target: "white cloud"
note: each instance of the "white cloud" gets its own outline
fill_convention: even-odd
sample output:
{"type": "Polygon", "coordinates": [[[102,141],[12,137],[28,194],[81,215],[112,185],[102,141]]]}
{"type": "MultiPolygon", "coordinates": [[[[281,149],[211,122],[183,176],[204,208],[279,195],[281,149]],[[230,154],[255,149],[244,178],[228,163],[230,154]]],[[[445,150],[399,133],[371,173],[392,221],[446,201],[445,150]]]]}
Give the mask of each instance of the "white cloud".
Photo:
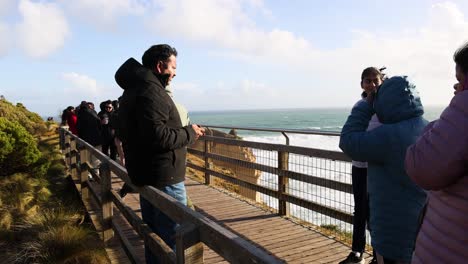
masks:
{"type": "Polygon", "coordinates": [[[229,49],[233,52],[238,52],[251,55],[258,57],[272,57],[279,58],[286,57],[293,61],[301,60],[302,54],[312,51],[310,43],[291,32],[280,29],[274,29],[270,31],[265,31],[258,28],[253,19],[249,17],[247,10],[250,7],[258,10],[263,14],[272,14],[264,5],[262,1],[253,0],[247,1],[223,0],[201,0],[197,1],[185,0],[175,0],[164,2],[160,4],[160,12],[154,14],[150,14],[151,18],[147,21],[147,25],[155,31],[173,37],[178,37],[182,36],[191,40],[215,43],[220,47],[229,49]],[[294,54],[290,51],[295,49],[294,54]]]}
{"type": "Polygon", "coordinates": [[[181,34],[185,37],[195,40],[207,41],[214,41],[220,44],[227,45],[236,36],[237,28],[246,28],[253,25],[253,23],[242,10],[241,1],[229,0],[202,0],[198,1],[182,0],[176,0],[172,1],[164,1],[160,3],[155,3],[161,8],[157,12],[149,14],[150,18],[147,23],[150,28],[170,36],[179,36],[181,34]]]}
{"type": "Polygon", "coordinates": [[[77,16],[86,22],[88,22],[101,28],[108,28],[114,26],[117,20],[120,16],[133,15],[140,15],[144,13],[147,7],[146,2],[141,0],[76,0],[72,1],[66,0],[62,0],[72,14],[77,16]]]}
{"type": "Polygon", "coordinates": [[[63,46],[66,38],[69,34],[69,29],[67,21],[61,9],[55,3],[37,2],[32,2],[28,0],[21,0],[18,7],[23,21],[17,26],[19,43],[24,50],[29,56],[37,58],[45,57],[63,46]]]}
{"type": "MultiPolygon", "coordinates": [[[[164,1],[159,5],[160,9],[146,24],[157,32],[174,38],[182,38],[204,43],[213,44],[228,56],[242,60],[259,61],[282,68],[292,68],[298,79],[311,82],[295,89],[310,95],[310,85],[320,86],[313,90],[316,96],[326,90],[328,97],[337,99],[331,104],[344,106],[352,103],[359,91],[343,89],[347,87],[358,87],[360,73],[363,68],[372,65],[381,66],[386,64],[390,73],[410,75],[420,89],[424,102],[430,104],[446,104],[453,94],[451,89],[454,79],[454,66],[452,55],[456,48],[468,39],[468,20],[453,2],[444,2],[432,5],[427,11],[428,19],[421,28],[410,28],[396,33],[388,32],[371,32],[355,29],[353,40],[349,46],[330,50],[317,49],[313,42],[284,29],[264,30],[256,26],[246,9],[247,5],[264,9],[262,1],[255,5],[256,1],[206,0],[195,1],[185,0],[164,1]]],[[[330,104],[330,100],[315,100],[317,105],[330,104]]]]}
{"type": "Polygon", "coordinates": [[[70,92],[79,93],[83,93],[87,94],[96,95],[100,92],[99,91],[96,80],[86,75],[79,74],[74,72],[69,72],[71,73],[63,73],[62,76],[63,80],[67,81],[71,86],[67,88],[70,92]]]}
{"type": "Polygon", "coordinates": [[[62,92],[60,96],[60,100],[61,104],[74,105],[78,104],[82,101],[89,101],[93,102],[97,107],[100,102],[107,100],[113,100],[118,98],[122,94],[123,90],[119,89],[112,85],[100,83],[94,78],[85,74],[82,74],[74,72],[69,72],[65,73],[62,73],[61,77],[64,82],[62,92]]]}

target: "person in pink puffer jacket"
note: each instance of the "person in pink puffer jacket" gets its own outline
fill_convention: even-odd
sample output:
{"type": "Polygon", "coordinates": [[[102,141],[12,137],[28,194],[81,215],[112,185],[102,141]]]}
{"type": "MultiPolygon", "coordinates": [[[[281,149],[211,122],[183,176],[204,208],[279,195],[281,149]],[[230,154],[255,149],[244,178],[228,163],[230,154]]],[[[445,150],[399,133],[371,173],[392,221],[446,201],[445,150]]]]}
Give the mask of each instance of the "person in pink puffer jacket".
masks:
{"type": "Polygon", "coordinates": [[[456,75],[458,82],[454,87],[456,89],[455,94],[448,107],[444,110],[439,119],[429,124],[420,138],[407,149],[405,165],[407,173],[413,181],[424,189],[429,190],[427,208],[416,243],[412,263],[468,263],[468,42],[455,52],[454,59],[456,66],[456,75]]]}

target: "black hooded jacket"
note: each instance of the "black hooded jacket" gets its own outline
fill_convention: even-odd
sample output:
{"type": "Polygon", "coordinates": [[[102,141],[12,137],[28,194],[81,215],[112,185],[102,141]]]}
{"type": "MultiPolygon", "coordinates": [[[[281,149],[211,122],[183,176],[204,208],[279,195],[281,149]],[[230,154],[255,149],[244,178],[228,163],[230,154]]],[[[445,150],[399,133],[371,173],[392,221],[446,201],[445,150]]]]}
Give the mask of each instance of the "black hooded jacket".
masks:
{"type": "Polygon", "coordinates": [[[102,130],[101,123],[100,119],[95,111],[85,106],[81,106],[77,114],[77,126],[78,136],[93,146],[97,146],[102,144],[101,136],[102,130]]]}
{"type": "Polygon", "coordinates": [[[134,184],[139,185],[149,185],[157,187],[161,187],[181,182],[185,179],[186,146],[195,142],[196,133],[190,126],[182,127],[180,118],[174,103],[167,94],[161,82],[153,72],[143,66],[131,57],[117,70],[115,77],[117,84],[125,90],[120,100],[119,121],[121,125],[120,135],[125,155],[127,171],[134,184]]]}

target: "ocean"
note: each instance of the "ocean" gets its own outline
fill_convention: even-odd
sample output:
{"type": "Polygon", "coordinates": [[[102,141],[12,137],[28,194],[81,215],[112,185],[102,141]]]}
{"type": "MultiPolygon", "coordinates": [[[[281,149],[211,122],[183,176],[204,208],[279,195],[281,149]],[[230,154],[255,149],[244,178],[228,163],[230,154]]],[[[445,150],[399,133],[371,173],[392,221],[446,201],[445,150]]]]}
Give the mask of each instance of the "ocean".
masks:
{"type": "MultiPolygon", "coordinates": [[[[324,108],[320,109],[292,109],[246,110],[190,112],[190,118],[192,123],[204,125],[267,128],[292,129],[307,129],[340,132],[350,112],[349,108],[324,108]]],[[[289,134],[290,140],[290,145],[309,147],[331,150],[338,150],[338,137],[318,136],[314,136],[295,134],[289,134]]],[[[274,143],[285,143],[285,137],[279,133],[269,132],[261,132],[242,130],[237,130],[238,135],[247,140],[274,143]]],[[[424,116],[427,120],[432,121],[438,118],[445,107],[426,107],[424,116]]],[[[219,129],[228,132],[228,130],[219,129]]]]}

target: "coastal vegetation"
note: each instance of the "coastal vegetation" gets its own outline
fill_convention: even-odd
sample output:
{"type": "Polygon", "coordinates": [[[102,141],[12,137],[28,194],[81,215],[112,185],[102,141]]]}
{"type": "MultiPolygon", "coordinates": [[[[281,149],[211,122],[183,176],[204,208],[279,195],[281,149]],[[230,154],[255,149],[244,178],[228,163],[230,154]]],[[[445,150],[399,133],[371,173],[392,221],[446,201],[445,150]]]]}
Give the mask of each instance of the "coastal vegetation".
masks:
{"type": "Polygon", "coordinates": [[[44,122],[39,115],[30,111],[23,105],[19,103],[15,105],[1,97],[0,102],[0,248],[0,259],[6,263],[109,263],[102,245],[96,233],[86,221],[85,212],[79,199],[66,175],[66,169],[58,145],[57,123],[51,122],[44,122]]]}

